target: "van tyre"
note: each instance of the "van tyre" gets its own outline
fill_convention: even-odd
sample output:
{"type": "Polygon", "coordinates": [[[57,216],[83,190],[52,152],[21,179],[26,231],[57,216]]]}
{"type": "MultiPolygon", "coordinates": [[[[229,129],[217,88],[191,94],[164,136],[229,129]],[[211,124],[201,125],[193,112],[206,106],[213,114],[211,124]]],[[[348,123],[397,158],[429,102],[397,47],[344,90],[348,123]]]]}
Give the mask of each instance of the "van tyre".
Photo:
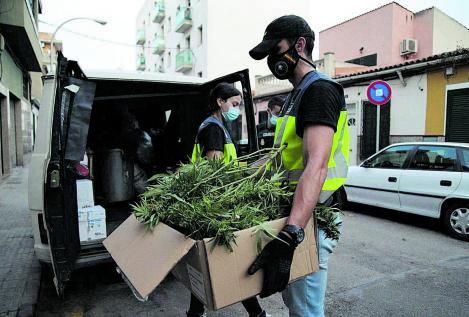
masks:
{"type": "Polygon", "coordinates": [[[336,207],[342,211],[343,211],[349,208],[349,204],[347,200],[346,192],[345,191],[344,186],[341,186],[333,195],[334,203],[335,207],[336,207]]]}
{"type": "Polygon", "coordinates": [[[453,237],[457,239],[465,241],[469,241],[469,202],[461,202],[457,203],[450,204],[445,208],[443,221],[446,231],[453,237]]]}

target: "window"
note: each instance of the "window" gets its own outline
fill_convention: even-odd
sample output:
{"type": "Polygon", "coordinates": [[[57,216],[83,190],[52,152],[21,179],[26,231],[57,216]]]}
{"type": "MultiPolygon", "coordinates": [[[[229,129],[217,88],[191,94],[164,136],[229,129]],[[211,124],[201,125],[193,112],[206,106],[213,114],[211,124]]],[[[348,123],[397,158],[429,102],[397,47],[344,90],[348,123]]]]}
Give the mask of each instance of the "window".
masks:
{"type": "Polygon", "coordinates": [[[179,43],[177,46],[177,52],[179,53],[181,49],[181,45],[179,43]]]}
{"type": "Polygon", "coordinates": [[[461,163],[463,171],[464,172],[469,172],[469,149],[462,149],[461,154],[462,152],[462,159],[461,163]]]}
{"type": "Polygon", "coordinates": [[[448,171],[452,171],[456,170],[456,161],[457,163],[456,149],[455,148],[439,146],[420,146],[412,160],[409,168],[413,169],[426,170],[448,171]]]}
{"type": "Polygon", "coordinates": [[[198,72],[198,77],[202,78],[203,76],[203,72],[198,72]]]}
{"type": "Polygon", "coordinates": [[[190,49],[188,48],[192,47],[190,45],[190,36],[187,36],[186,39],[186,48],[190,49]]]}
{"type": "Polygon", "coordinates": [[[168,68],[171,67],[171,56],[172,56],[171,52],[168,52],[167,62],[167,66],[168,68]]]}
{"type": "Polygon", "coordinates": [[[376,66],[377,64],[377,54],[372,54],[370,55],[364,56],[346,61],[347,63],[351,63],[366,66],[376,66]]]}
{"type": "Polygon", "coordinates": [[[199,38],[199,45],[202,45],[203,43],[203,27],[201,24],[198,28],[199,38]]]}
{"type": "Polygon", "coordinates": [[[23,79],[22,83],[23,93],[23,97],[27,99],[28,100],[30,100],[30,89],[31,81],[30,77],[28,73],[23,73],[23,79]]]}
{"type": "Polygon", "coordinates": [[[163,38],[165,33],[165,28],[163,23],[161,26],[161,32],[163,38]]]}
{"type": "Polygon", "coordinates": [[[409,152],[412,150],[413,146],[411,145],[403,145],[399,146],[395,146],[388,149],[380,153],[373,158],[364,162],[363,165],[364,167],[381,168],[397,169],[402,168],[404,164],[409,152]]]}
{"type": "Polygon", "coordinates": [[[169,33],[171,30],[171,17],[168,17],[168,20],[167,29],[169,33]]]}

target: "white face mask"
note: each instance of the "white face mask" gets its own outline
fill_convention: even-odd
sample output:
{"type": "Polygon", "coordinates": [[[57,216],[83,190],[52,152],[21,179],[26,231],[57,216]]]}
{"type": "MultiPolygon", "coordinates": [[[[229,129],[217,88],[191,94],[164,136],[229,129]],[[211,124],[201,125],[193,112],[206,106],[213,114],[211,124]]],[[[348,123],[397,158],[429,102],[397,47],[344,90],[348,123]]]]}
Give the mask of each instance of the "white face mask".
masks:
{"type": "Polygon", "coordinates": [[[272,114],[270,120],[271,125],[276,126],[278,120],[278,116],[272,114]]]}
{"type": "Polygon", "coordinates": [[[223,117],[228,121],[234,121],[238,118],[240,114],[240,110],[238,108],[231,106],[226,112],[222,112],[223,117]]]}

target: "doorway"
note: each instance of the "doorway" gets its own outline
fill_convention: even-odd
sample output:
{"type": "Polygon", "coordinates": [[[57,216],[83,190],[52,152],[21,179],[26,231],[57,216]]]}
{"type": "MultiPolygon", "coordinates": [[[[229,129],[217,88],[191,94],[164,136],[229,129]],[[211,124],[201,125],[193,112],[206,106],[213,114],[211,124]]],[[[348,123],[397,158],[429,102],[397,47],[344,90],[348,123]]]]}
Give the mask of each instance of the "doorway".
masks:
{"type": "Polygon", "coordinates": [[[363,117],[362,134],[360,150],[360,160],[363,160],[390,144],[390,102],[383,105],[377,106],[367,101],[363,101],[363,117]]]}
{"type": "Polygon", "coordinates": [[[445,141],[450,142],[469,143],[469,88],[465,88],[461,89],[452,89],[447,91],[446,125],[445,141]]]}

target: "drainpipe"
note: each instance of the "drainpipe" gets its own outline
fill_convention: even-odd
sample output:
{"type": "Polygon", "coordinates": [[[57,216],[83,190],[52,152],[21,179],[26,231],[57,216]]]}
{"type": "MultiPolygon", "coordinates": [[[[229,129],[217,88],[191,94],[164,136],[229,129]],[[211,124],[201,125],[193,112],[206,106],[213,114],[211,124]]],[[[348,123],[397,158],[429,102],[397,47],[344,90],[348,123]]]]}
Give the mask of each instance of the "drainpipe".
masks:
{"type": "Polygon", "coordinates": [[[405,88],[407,84],[402,74],[401,70],[397,70],[396,72],[400,80],[402,85],[403,85],[405,88]]]}

